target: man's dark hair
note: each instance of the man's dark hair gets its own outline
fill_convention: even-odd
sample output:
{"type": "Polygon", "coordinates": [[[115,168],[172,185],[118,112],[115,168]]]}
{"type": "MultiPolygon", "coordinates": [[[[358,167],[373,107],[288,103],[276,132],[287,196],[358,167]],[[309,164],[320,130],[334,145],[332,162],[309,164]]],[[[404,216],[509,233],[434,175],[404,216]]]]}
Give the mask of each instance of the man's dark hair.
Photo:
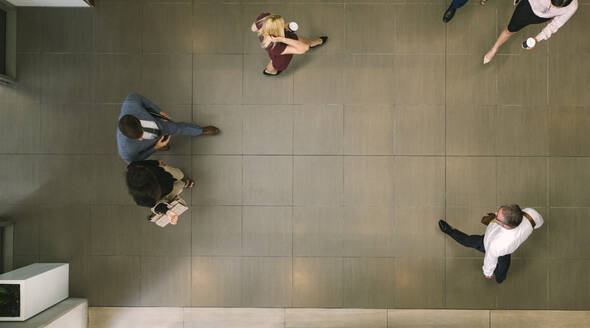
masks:
{"type": "Polygon", "coordinates": [[[131,139],[138,139],[142,137],[143,133],[143,129],[139,120],[135,117],[131,115],[124,115],[119,121],[118,127],[122,134],[127,137],[131,139]]]}
{"type": "Polygon", "coordinates": [[[519,206],[519,205],[515,204],[512,204],[508,205],[504,205],[500,207],[504,216],[503,221],[504,223],[512,228],[518,227],[521,223],[522,222],[523,212],[519,206]]]}
{"type": "Polygon", "coordinates": [[[134,199],[138,205],[145,206],[154,206],[157,201],[162,197],[161,193],[162,193],[160,185],[155,175],[146,167],[133,163],[128,166],[126,174],[126,182],[130,194],[134,199]]]}
{"type": "Polygon", "coordinates": [[[554,6],[559,7],[565,7],[569,5],[572,1],[573,0],[551,0],[551,2],[554,6]]]}

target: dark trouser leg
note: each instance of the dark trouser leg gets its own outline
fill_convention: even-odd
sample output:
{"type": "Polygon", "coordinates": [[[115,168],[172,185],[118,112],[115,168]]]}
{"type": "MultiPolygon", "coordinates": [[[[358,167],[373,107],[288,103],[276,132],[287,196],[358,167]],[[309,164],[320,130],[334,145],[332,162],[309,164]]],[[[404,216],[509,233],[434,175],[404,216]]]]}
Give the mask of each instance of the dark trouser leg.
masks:
{"type": "Polygon", "coordinates": [[[502,256],[498,258],[498,262],[494,272],[495,278],[497,283],[502,283],[506,278],[507,274],[510,264],[510,254],[504,256],[502,256]]]}
{"type": "Polygon", "coordinates": [[[468,0],[453,0],[451,4],[451,8],[456,9],[460,8],[468,2],[468,0]]]}
{"type": "Polygon", "coordinates": [[[483,244],[483,240],[484,236],[482,235],[468,235],[456,229],[453,229],[447,234],[459,243],[464,246],[476,249],[481,252],[485,253],[485,249],[483,244]]]}
{"type": "Polygon", "coordinates": [[[183,122],[161,122],[163,128],[162,130],[163,134],[176,135],[195,136],[200,136],[203,132],[201,127],[195,124],[183,122]]]}

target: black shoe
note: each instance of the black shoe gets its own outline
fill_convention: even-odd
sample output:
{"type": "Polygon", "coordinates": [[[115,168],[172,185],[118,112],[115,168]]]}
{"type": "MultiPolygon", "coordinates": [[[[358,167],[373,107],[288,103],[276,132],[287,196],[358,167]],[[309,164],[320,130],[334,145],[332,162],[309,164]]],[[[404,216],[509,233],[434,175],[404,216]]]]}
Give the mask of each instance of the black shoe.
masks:
{"type": "Polygon", "coordinates": [[[312,46],[310,46],[310,49],[315,48],[322,46],[327,42],[328,38],[327,36],[321,36],[320,38],[322,41],[322,43],[318,45],[312,46]]]}
{"type": "Polygon", "coordinates": [[[443,16],[443,22],[446,23],[450,21],[453,17],[456,11],[456,9],[451,7],[449,7],[445,12],[443,16]]]}
{"type": "Polygon", "coordinates": [[[441,231],[447,234],[449,234],[453,229],[447,222],[443,220],[439,220],[438,224],[441,231]]]}

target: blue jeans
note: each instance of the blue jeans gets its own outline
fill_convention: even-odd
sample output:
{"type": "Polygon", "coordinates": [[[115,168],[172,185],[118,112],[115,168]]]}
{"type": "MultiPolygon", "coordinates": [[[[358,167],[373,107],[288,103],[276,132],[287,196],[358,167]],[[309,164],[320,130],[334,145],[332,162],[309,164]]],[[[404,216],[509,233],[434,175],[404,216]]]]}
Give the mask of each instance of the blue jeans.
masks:
{"type": "MultiPolygon", "coordinates": [[[[483,241],[484,239],[484,235],[468,235],[456,229],[453,229],[447,234],[459,243],[464,246],[476,249],[481,252],[485,253],[485,249],[483,241]]],[[[506,278],[508,269],[510,265],[510,254],[498,257],[498,262],[494,271],[495,279],[497,283],[503,282],[506,278]]]]}
{"type": "Polygon", "coordinates": [[[460,8],[468,2],[468,0],[453,0],[451,4],[451,8],[456,9],[460,8]]]}
{"type": "Polygon", "coordinates": [[[202,134],[203,132],[202,128],[195,124],[183,122],[169,122],[171,121],[164,122],[160,121],[162,128],[162,134],[175,135],[198,136],[202,134]]]}

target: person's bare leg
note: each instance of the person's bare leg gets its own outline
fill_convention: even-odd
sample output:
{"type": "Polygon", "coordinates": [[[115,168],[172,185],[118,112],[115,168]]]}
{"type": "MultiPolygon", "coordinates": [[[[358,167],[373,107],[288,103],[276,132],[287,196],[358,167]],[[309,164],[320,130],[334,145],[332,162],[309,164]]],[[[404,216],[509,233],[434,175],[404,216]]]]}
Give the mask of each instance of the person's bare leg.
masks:
{"type": "Polygon", "coordinates": [[[274,67],[272,64],[272,61],[268,61],[270,62],[268,63],[265,69],[267,73],[274,74],[276,74],[278,72],[274,67]]]}
{"type": "Polygon", "coordinates": [[[501,33],[498,38],[493,47],[485,54],[484,59],[484,63],[487,63],[491,61],[495,55],[501,45],[505,43],[515,32],[511,32],[506,29],[508,28],[505,28],[501,33]]]}
{"type": "Polygon", "coordinates": [[[298,36],[298,39],[303,42],[307,44],[311,47],[313,47],[322,44],[323,40],[320,38],[313,40],[308,39],[300,36],[298,36]]]}

